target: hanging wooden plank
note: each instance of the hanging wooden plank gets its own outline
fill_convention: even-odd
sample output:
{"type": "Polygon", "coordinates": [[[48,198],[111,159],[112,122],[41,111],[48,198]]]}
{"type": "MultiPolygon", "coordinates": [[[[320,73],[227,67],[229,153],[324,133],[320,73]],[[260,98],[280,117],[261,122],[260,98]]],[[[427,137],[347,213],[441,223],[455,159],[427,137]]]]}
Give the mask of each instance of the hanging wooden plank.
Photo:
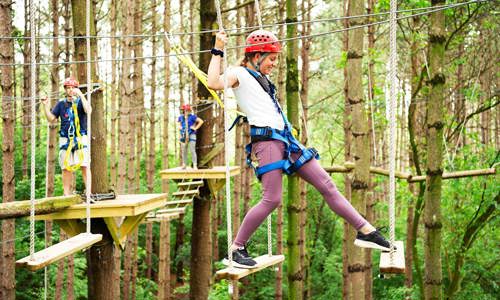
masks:
{"type": "Polygon", "coordinates": [[[32,261],[29,256],[16,261],[16,267],[24,267],[31,271],[35,271],[43,268],[46,266],[75,253],[88,247],[102,240],[102,234],[94,234],[82,233],[77,235],[52,246],[35,253],[32,261]]]}
{"type": "Polygon", "coordinates": [[[156,212],[156,215],[170,213],[175,213],[179,212],[180,213],[184,213],[186,208],[187,207],[179,207],[175,208],[161,209],[156,212]]]}
{"type": "Polygon", "coordinates": [[[403,241],[395,241],[394,244],[397,249],[394,253],[393,262],[391,265],[390,252],[382,252],[380,257],[380,261],[379,268],[381,273],[397,274],[401,274],[405,272],[404,244],[403,241]]]}
{"type": "Polygon", "coordinates": [[[271,266],[275,265],[284,261],[284,255],[273,255],[271,256],[267,255],[263,255],[254,259],[257,263],[256,267],[251,269],[235,268],[237,267],[223,269],[216,272],[216,278],[220,280],[221,279],[238,280],[244,277],[262,270],[271,266]]]}

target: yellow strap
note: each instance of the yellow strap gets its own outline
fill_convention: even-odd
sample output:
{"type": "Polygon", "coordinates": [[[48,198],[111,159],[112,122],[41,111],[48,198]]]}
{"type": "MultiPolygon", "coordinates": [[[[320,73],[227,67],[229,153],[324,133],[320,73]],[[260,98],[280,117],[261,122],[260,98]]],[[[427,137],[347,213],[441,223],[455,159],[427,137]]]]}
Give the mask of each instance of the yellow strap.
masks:
{"type": "Polygon", "coordinates": [[[73,141],[73,137],[68,136],[69,142],[68,148],[66,150],[64,162],[64,166],[67,171],[74,172],[80,168],[83,161],[84,157],[83,151],[80,151],[83,149],[82,138],[80,131],[80,123],[77,108],[76,102],[72,102],[72,108],[74,117],[75,129],[77,137],[77,149],[79,157],[79,162],[75,165],[70,165],[69,162],[70,154],[71,154],[74,142],[73,141]]]}
{"type": "MultiPolygon", "coordinates": [[[[173,49],[177,57],[182,63],[186,65],[195,76],[206,88],[222,108],[224,108],[224,105],[218,94],[213,90],[208,87],[208,77],[206,73],[199,69],[196,65],[192,60],[189,55],[182,54],[186,52],[180,46],[173,43],[172,39],[168,37],[168,34],[165,35],[169,42],[171,49],[173,49]]],[[[245,116],[242,112],[236,111],[237,114],[245,116]]]]}

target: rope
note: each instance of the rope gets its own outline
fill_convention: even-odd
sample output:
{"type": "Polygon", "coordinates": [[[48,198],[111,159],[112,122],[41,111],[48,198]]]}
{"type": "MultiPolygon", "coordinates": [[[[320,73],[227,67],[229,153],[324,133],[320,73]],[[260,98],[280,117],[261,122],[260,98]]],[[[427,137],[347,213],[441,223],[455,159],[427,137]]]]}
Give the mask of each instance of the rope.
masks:
{"type": "MultiPolygon", "coordinates": [[[[88,143],[89,163],[86,169],[86,229],[86,233],[90,235],[91,231],[90,204],[91,196],[91,164],[90,166],[91,161],[90,157],[91,149],[91,142],[92,138],[91,131],[91,112],[87,112],[87,129],[88,143]]],[[[90,38],[86,39],[87,70],[86,68],[87,86],[87,100],[90,105],[91,102],[91,96],[92,92],[91,87],[91,66],[90,62],[91,55],[90,38]]],[[[86,32],[87,36],[90,36],[90,0],[86,0],[86,32]]]]}
{"type": "MultiPolygon", "coordinates": [[[[278,39],[279,42],[284,42],[308,38],[314,38],[352,30],[354,30],[371,26],[384,24],[389,22],[389,20],[382,20],[384,21],[379,21],[330,31],[319,33],[288,38],[278,39]]],[[[440,7],[429,7],[427,11],[420,13],[413,14],[397,18],[396,20],[402,20],[432,13],[475,3],[488,2],[483,0],[474,0],[472,1],[448,5],[440,7]]],[[[116,58],[108,59],[101,59],[89,60],[92,63],[108,62],[147,59],[169,58],[178,55],[176,54],[170,54],[168,55],[145,56],[139,57],[116,58]]],[[[85,60],[83,61],[75,61],[69,62],[65,61],[59,62],[46,62],[36,63],[36,65],[55,65],[78,64],[83,64],[88,62],[85,60]]],[[[209,49],[206,50],[192,51],[181,53],[184,55],[190,55],[204,53],[210,53],[209,49]]],[[[6,64],[0,64],[0,66],[28,66],[30,63],[8,63],[6,64]]],[[[241,46],[226,47],[227,50],[233,50],[247,47],[247,45],[239,45],[241,46]]],[[[274,24],[271,26],[278,25],[284,25],[282,24],[274,24]]],[[[285,23],[285,25],[292,24],[290,23],[285,23]]],[[[263,27],[269,26],[267,25],[263,27]]]]}
{"type": "Polygon", "coordinates": [[[395,231],[395,177],[396,143],[395,139],[396,131],[396,87],[397,57],[396,32],[397,28],[396,17],[396,10],[397,4],[396,0],[390,0],[390,32],[389,36],[390,44],[389,71],[390,93],[390,103],[389,107],[390,111],[390,122],[389,143],[390,147],[389,152],[389,209],[390,231],[390,242],[391,246],[390,253],[390,264],[394,265],[394,253],[395,231]]]}
{"type": "MultiPolygon", "coordinates": [[[[230,157],[228,141],[229,139],[229,116],[228,112],[224,109],[224,127],[225,131],[224,138],[224,145],[225,149],[224,153],[225,167],[225,172],[226,186],[225,190],[226,194],[226,213],[227,237],[229,268],[233,268],[233,260],[231,248],[232,243],[232,220],[230,180],[230,174],[229,157],[230,157]]],[[[228,104],[226,95],[228,86],[226,70],[227,68],[227,55],[223,55],[223,60],[222,71],[224,75],[224,92],[222,96],[224,104],[227,107],[228,104]]],[[[219,0],[215,0],[215,2],[217,13],[217,20],[220,31],[224,31],[222,20],[221,8],[219,0]]],[[[229,293],[232,294],[233,290],[232,284],[230,282],[228,289],[229,293]]]]}
{"type": "MultiPolygon", "coordinates": [[[[267,217],[267,233],[268,251],[268,255],[272,257],[272,213],[270,213],[267,217]]],[[[256,0],[254,1],[255,5],[255,8],[257,19],[259,25],[259,29],[263,29],[261,12],[259,2],[260,1],[256,0]]]]}
{"type": "Polygon", "coordinates": [[[36,49],[35,40],[35,8],[34,1],[30,1],[29,7],[30,15],[30,29],[31,33],[30,46],[30,85],[31,91],[30,95],[31,101],[31,163],[30,186],[30,200],[31,204],[30,211],[30,260],[34,260],[35,246],[35,173],[36,129],[36,121],[35,123],[36,113],[35,97],[36,91],[36,67],[35,63],[36,57],[35,53],[36,49]]]}
{"type": "MultiPolygon", "coordinates": [[[[381,12],[349,16],[338,16],[327,18],[323,18],[312,20],[305,20],[290,22],[279,22],[271,24],[263,25],[264,28],[313,23],[332,22],[343,21],[343,20],[382,16],[391,14],[386,10],[385,12],[381,12]]],[[[165,32],[160,33],[144,34],[114,35],[96,35],[74,36],[39,36],[35,38],[41,40],[62,39],[84,39],[88,38],[101,39],[111,39],[134,38],[163,37],[165,32]]],[[[396,11],[399,14],[412,12],[429,10],[439,8],[443,8],[445,9],[456,6],[456,4],[443,4],[445,5],[440,5],[425,7],[413,8],[396,11]]],[[[171,33],[173,36],[198,35],[217,32],[218,30],[208,29],[198,31],[178,32],[171,33]]],[[[249,31],[260,28],[257,26],[244,26],[242,27],[238,27],[225,29],[226,32],[249,31]]],[[[480,3],[490,2],[490,0],[474,0],[466,2],[458,3],[461,6],[475,3],[482,4],[480,3]]],[[[18,40],[29,39],[31,38],[23,36],[17,37],[5,36],[1,36],[0,39],[14,39],[18,40]]]]}

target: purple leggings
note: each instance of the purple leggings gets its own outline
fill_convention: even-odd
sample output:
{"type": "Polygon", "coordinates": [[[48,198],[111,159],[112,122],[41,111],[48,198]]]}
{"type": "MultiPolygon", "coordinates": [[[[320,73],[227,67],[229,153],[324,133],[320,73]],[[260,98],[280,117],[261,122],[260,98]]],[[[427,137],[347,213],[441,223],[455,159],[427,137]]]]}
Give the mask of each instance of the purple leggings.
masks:
{"type": "MultiPolygon", "coordinates": [[[[302,179],[311,184],[321,193],[329,206],[333,211],[342,217],[357,230],[364,226],[367,222],[338,191],[327,172],[322,168],[316,159],[312,159],[301,167],[297,173],[302,179]]],[[[282,169],[277,169],[264,174],[261,179],[263,194],[261,201],[256,205],[250,209],[244,218],[235,240],[234,244],[240,247],[245,245],[248,240],[258,227],[273,210],[278,207],[282,200],[282,169]]],[[[262,141],[253,144],[252,151],[261,166],[283,159],[284,153],[284,143],[276,140],[270,141],[262,141]]],[[[294,153],[291,158],[296,159],[300,154],[294,153]]]]}

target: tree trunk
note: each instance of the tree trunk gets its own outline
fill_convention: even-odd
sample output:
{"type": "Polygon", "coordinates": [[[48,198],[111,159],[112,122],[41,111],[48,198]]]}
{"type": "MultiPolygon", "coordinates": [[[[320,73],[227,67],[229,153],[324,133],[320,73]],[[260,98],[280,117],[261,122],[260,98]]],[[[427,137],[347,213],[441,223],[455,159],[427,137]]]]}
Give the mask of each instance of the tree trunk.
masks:
{"type": "Polygon", "coordinates": [[[146,272],[145,276],[146,278],[151,280],[152,278],[152,266],[153,244],[153,223],[150,223],[150,222],[146,224],[146,229],[145,246],[146,256],[145,260],[146,268],[146,272]]]}
{"type": "MultiPolygon", "coordinates": [[[[102,242],[91,247],[87,254],[88,296],[89,299],[103,299],[101,300],[113,299],[112,289],[108,288],[112,285],[112,276],[114,267],[113,252],[113,241],[102,219],[92,219],[91,229],[93,233],[98,233],[103,234],[102,242]]],[[[106,142],[104,116],[104,104],[102,91],[93,92],[91,103],[93,108],[91,122],[92,134],[89,140],[92,142],[91,151],[92,189],[92,193],[102,193],[108,191],[107,163],[107,157],[101,154],[106,153],[106,142]]],[[[73,27],[75,36],[86,36],[86,2],[82,0],[72,0],[73,27]]],[[[95,39],[91,39],[91,58],[87,57],[86,52],[86,40],[81,38],[74,39],[75,47],[75,59],[79,61],[93,60],[97,60],[97,43],[95,39]]],[[[96,36],[95,12],[95,3],[91,3],[90,16],[90,36],[96,36]]],[[[86,78],[86,64],[77,64],[77,71],[79,80],[86,78]]],[[[96,70],[96,63],[91,63],[91,82],[99,82],[96,70]]]]}
{"type": "MultiPolygon", "coordinates": [[[[156,118],[155,114],[156,112],[156,104],[155,100],[156,94],[156,59],[157,58],[153,58],[151,64],[151,98],[150,103],[151,107],[149,119],[150,119],[149,152],[148,151],[147,170],[147,184],[148,192],[153,192],[154,186],[154,180],[156,161],[156,149],[155,145],[156,141],[156,132],[155,134],[156,118]]],[[[152,31],[154,35],[157,31],[157,16],[156,11],[157,5],[156,0],[152,0],[152,31]]],[[[157,38],[153,35],[152,48],[152,56],[156,57],[157,53],[157,46],[158,42],[157,38]]],[[[152,265],[148,264],[148,276],[152,275],[151,274],[151,266],[152,265]]],[[[168,56],[163,59],[168,61],[168,56]]],[[[151,252],[147,252],[148,256],[151,252]]],[[[151,238],[149,235],[147,238],[151,238]]]]}
{"type": "MultiPolygon", "coordinates": [[[[191,261],[190,299],[207,299],[211,275],[211,257],[210,220],[210,192],[206,185],[200,189],[200,197],[193,202],[193,221],[192,228],[191,261]]],[[[205,146],[213,144],[213,137],[212,104],[205,104],[199,105],[199,117],[205,121],[198,134],[199,140],[199,153],[200,160],[211,150],[205,146]]],[[[216,18],[215,7],[213,1],[200,1],[200,28],[213,28],[216,18]]],[[[200,34],[200,50],[212,48],[213,43],[212,34],[200,34]]],[[[207,53],[200,53],[199,58],[199,68],[202,70],[207,70],[211,56],[207,53]]],[[[199,82],[198,91],[198,95],[199,99],[208,99],[210,96],[207,90],[199,82]]]]}
{"type": "MultiPolygon", "coordinates": [[[[127,176],[127,161],[129,161],[129,157],[134,154],[129,152],[135,148],[129,146],[131,133],[130,126],[130,109],[133,104],[133,96],[132,79],[133,73],[131,60],[124,60],[122,63],[122,76],[120,82],[120,88],[121,98],[119,124],[119,159],[118,163],[117,192],[122,193],[126,191],[126,184],[129,180],[129,176],[127,176]]],[[[126,37],[122,39],[122,56],[129,59],[132,55],[132,38],[126,37]]],[[[133,19],[135,0],[128,0],[123,11],[123,20],[129,20],[133,19]]],[[[129,24],[132,22],[124,22],[123,35],[129,35],[133,33],[133,24],[129,24]]]]}
{"type": "Polygon", "coordinates": [[[23,89],[21,94],[23,98],[22,105],[22,178],[26,178],[28,176],[29,168],[28,164],[29,158],[30,132],[30,118],[31,120],[30,109],[31,106],[29,97],[30,95],[30,84],[31,80],[30,65],[30,56],[31,42],[29,38],[31,34],[30,29],[30,15],[31,13],[29,8],[30,4],[27,0],[24,5],[25,17],[24,36],[25,38],[23,48],[23,83],[22,85],[23,89]]]}
{"type": "MultiPolygon", "coordinates": [[[[364,216],[366,213],[366,198],[370,183],[370,176],[369,172],[370,162],[370,155],[369,132],[367,117],[364,107],[365,103],[363,94],[362,77],[363,39],[364,32],[362,28],[348,31],[347,36],[347,51],[346,74],[345,80],[347,104],[346,111],[350,111],[352,118],[352,127],[351,132],[353,145],[352,150],[352,155],[355,159],[355,167],[353,171],[353,178],[351,182],[351,203],[356,210],[364,216]]],[[[355,229],[348,225],[347,247],[348,259],[348,264],[347,268],[350,279],[350,284],[348,296],[349,299],[366,299],[366,279],[371,277],[366,273],[370,268],[366,265],[365,254],[365,250],[354,246],[353,243],[356,233],[355,229]]],[[[363,14],[365,5],[363,0],[348,1],[347,16],[363,14]]],[[[360,25],[363,21],[359,19],[348,20],[348,27],[360,25]]]]}
{"type": "MultiPolygon", "coordinates": [[[[289,285],[289,297],[292,299],[302,299],[303,295],[304,282],[304,278],[300,262],[300,246],[301,242],[299,233],[300,223],[300,205],[298,179],[297,175],[288,177],[288,201],[287,205],[288,217],[288,236],[287,240],[288,250],[288,267],[287,274],[289,285]]],[[[299,85],[298,62],[298,43],[296,40],[287,43],[287,52],[286,61],[287,69],[286,82],[287,116],[290,122],[295,126],[299,126],[299,85]]],[[[288,22],[297,22],[297,5],[296,1],[286,0],[286,12],[288,22]]],[[[289,38],[297,36],[297,25],[292,25],[287,27],[287,38],[289,38]]]]}
{"type": "Polygon", "coordinates": [[[133,250],[134,237],[133,234],[130,234],[127,239],[127,240],[124,252],[123,269],[123,273],[122,286],[121,295],[123,300],[130,300],[130,287],[132,270],[133,250]]]}
{"type": "MultiPolygon", "coordinates": [[[[277,87],[278,99],[281,106],[285,96],[285,82],[284,78],[286,66],[284,60],[284,55],[280,55],[278,58],[278,68],[277,87]]],[[[283,254],[283,210],[284,206],[282,202],[277,208],[276,229],[277,235],[277,239],[276,254],[283,254]]],[[[279,264],[276,272],[275,293],[275,300],[283,300],[283,263],[279,264]]],[[[277,7],[277,13],[279,21],[285,19],[285,0],[279,0],[277,7]]],[[[284,39],[285,35],[284,27],[280,25],[278,33],[278,39],[284,39]]],[[[243,155],[241,162],[241,166],[245,165],[245,157],[243,155]]]]}
{"type": "MultiPolygon", "coordinates": [[[[377,146],[375,140],[376,134],[374,124],[377,121],[374,119],[375,115],[373,111],[375,105],[374,102],[374,93],[376,85],[375,82],[375,59],[372,54],[375,49],[375,26],[368,26],[368,54],[369,58],[368,67],[368,96],[369,106],[371,110],[371,114],[368,115],[368,123],[369,137],[368,135],[369,153],[370,157],[374,164],[376,163],[376,151],[369,151],[377,146]]],[[[365,300],[372,300],[372,295],[373,284],[372,279],[372,264],[373,266],[371,251],[370,249],[365,249],[365,265],[367,269],[365,273],[365,300]]],[[[366,195],[366,220],[371,223],[375,220],[374,207],[377,199],[374,194],[375,183],[369,181],[369,188],[370,192],[366,195]]],[[[368,0],[367,5],[367,14],[372,14],[377,0],[368,0]]],[[[373,22],[373,18],[369,18],[367,22],[371,23],[373,22]]]]}
{"type": "MultiPolygon", "coordinates": [[[[64,266],[66,259],[61,259],[57,264],[57,269],[55,285],[55,290],[54,299],[59,300],[63,299],[62,298],[63,291],[64,277],[64,266]]],[[[61,242],[67,239],[67,235],[65,233],[61,228],[60,230],[59,241],[61,242]]]]}
{"type": "Polygon", "coordinates": [[[158,299],[170,299],[171,295],[170,288],[170,227],[169,229],[170,221],[161,221],[160,224],[159,252],[158,281],[158,299]]]}
{"type": "MultiPolygon", "coordinates": [[[[304,277],[303,299],[309,299],[312,291],[310,285],[311,281],[310,270],[310,262],[307,253],[306,231],[307,227],[307,188],[305,180],[299,179],[300,205],[300,236],[299,240],[301,241],[300,248],[300,256],[302,273],[304,277]]],[[[308,104],[309,80],[310,58],[309,60],[311,41],[309,38],[302,39],[301,56],[302,63],[301,76],[301,83],[300,96],[303,114],[301,128],[301,143],[306,146],[308,142],[308,128],[307,124],[308,120],[308,104]]],[[[311,12],[312,6],[310,1],[301,1],[301,12],[303,21],[311,20],[311,12]]],[[[304,23],[302,26],[302,36],[308,36],[311,32],[311,23],[304,23]]]]}
{"type": "MultiPolygon", "coordinates": [[[[429,88],[429,95],[427,101],[427,171],[425,201],[424,215],[425,231],[425,241],[424,245],[425,259],[425,299],[442,299],[442,280],[441,247],[442,238],[441,233],[442,224],[441,205],[441,199],[442,177],[443,169],[442,165],[443,155],[443,130],[444,118],[443,114],[445,73],[443,73],[445,50],[444,45],[446,41],[445,22],[445,16],[443,11],[430,14],[429,39],[429,72],[430,77],[428,82],[429,88]]],[[[443,0],[432,0],[431,5],[436,6],[444,4],[443,0]]]]}
{"type": "MultiPolygon", "coordinates": [[[[163,97],[165,100],[163,112],[163,128],[162,143],[163,147],[162,154],[162,165],[163,169],[167,169],[169,166],[168,155],[169,149],[168,144],[169,138],[169,122],[170,84],[170,60],[169,62],[170,48],[167,39],[164,39],[164,78],[164,93],[163,97]]],[[[170,9],[170,0],[165,0],[164,5],[164,19],[163,28],[165,32],[170,32],[170,20],[171,16],[170,9]]],[[[162,192],[168,192],[168,180],[162,180],[162,192]]]]}
{"type": "MultiPolygon", "coordinates": [[[[14,144],[15,122],[13,93],[14,95],[13,84],[14,86],[13,69],[9,65],[4,66],[0,66],[0,83],[2,107],[2,135],[3,139],[2,144],[2,196],[4,204],[15,200],[15,173],[14,166],[15,162],[14,151],[15,147],[14,144]]],[[[15,300],[15,220],[4,220],[2,223],[2,256],[0,291],[0,298],[7,300],[15,300]]],[[[3,24],[0,27],[0,36],[8,37],[12,36],[12,1],[7,0],[0,3],[0,22],[3,24]]],[[[14,63],[13,43],[14,39],[0,39],[0,64],[10,64],[14,63]]]]}
{"type": "MultiPolygon", "coordinates": [[[[119,63],[114,60],[111,63],[111,85],[107,88],[111,88],[110,109],[111,120],[110,125],[110,185],[116,188],[117,180],[117,157],[116,153],[117,149],[117,135],[116,137],[117,130],[119,111],[117,103],[117,70],[119,63]]],[[[111,35],[116,37],[117,31],[117,24],[118,18],[117,9],[120,2],[116,0],[111,0],[110,7],[110,17],[111,35]]],[[[111,44],[111,55],[113,58],[117,57],[117,53],[119,52],[117,40],[113,38],[110,42],[111,44]]]]}
{"type": "MultiPolygon", "coordinates": [[[[141,170],[141,163],[143,148],[143,137],[144,125],[143,127],[144,119],[144,93],[143,70],[143,59],[137,57],[143,57],[143,38],[136,38],[134,41],[134,57],[136,57],[134,61],[134,73],[133,84],[135,95],[135,116],[136,148],[134,152],[135,153],[135,164],[136,162],[134,180],[132,183],[133,187],[132,192],[136,194],[139,193],[141,170]]],[[[143,34],[143,29],[142,22],[143,24],[142,0],[136,0],[134,19],[134,34],[143,34]]]]}
{"type": "Polygon", "coordinates": [[[132,258],[131,279],[131,294],[130,299],[136,299],[137,273],[138,275],[138,229],[137,227],[134,231],[133,235],[132,252],[132,258]]]}
{"type": "MultiPolygon", "coordinates": [[[[177,258],[184,243],[185,226],[184,225],[184,214],[182,214],[177,221],[176,235],[176,239],[174,247],[174,253],[172,257],[177,258]]],[[[183,282],[184,268],[184,263],[182,259],[179,259],[175,268],[176,272],[175,277],[176,275],[176,283],[180,285],[182,285],[184,281],[183,282]]]]}

